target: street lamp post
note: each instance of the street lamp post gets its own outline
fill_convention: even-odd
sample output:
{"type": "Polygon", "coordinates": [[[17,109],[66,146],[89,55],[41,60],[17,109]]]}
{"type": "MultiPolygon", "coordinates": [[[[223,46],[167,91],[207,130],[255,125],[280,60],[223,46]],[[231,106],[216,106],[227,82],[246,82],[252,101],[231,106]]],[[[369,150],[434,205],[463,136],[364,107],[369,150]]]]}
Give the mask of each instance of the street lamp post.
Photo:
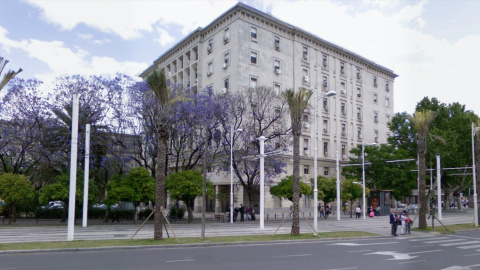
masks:
{"type": "Polygon", "coordinates": [[[318,221],[317,223],[318,215],[318,196],[317,179],[318,175],[317,168],[317,151],[318,153],[317,144],[317,117],[316,117],[318,109],[318,103],[319,99],[321,99],[325,97],[329,97],[334,96],[337,94],[335,91],[330,91],[319,96],[318,95],[318,91],[317,88],[315,92],[316,94],[315,106],[314,117],[314,191],[314,228],[316,232],[317,230],[318,221]]]}
{"type": "Polygon", "coordinates": [[[234,128],[232,124],[230,131],[231,134],[230,139],[230,176],[231,180],[230,187],[230,223],[233,223],[233,208],[234,202],[233,204],[234,199],[233,188],[233,141],[234,133],[237,132],[242,132],[243,130],[241,129],[233,130],[234,128]]]}
{"type": "Polygon", "coordinates": [[[480,130],[480,127],[475,127],[474,123],[472,121],[472,169],[473,179],[474,199],[474,223],[477,228],[478,226],[478,211],[477,192],[476,173],[475,154],[475,143],[474,145],[475,134],[477,130],[480,130]]]}
{"type": "Polygon", "coordinates": [[[362,141],[362,179],[363,197],[362,199],[363,215],[364,220],[366,217],[366,200],[365,183],[365,152],[364,150],[366,145],[376,145],[376,143],[366,144],[362,141]]]}

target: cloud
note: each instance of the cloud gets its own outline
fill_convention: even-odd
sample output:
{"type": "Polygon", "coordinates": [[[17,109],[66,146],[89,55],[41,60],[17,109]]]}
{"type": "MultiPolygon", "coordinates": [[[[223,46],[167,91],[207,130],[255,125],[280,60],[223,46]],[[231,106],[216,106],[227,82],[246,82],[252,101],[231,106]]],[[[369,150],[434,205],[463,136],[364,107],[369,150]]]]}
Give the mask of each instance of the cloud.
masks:
{"type": "MultiPolygon", "coordinates": [[[[480,60],[480,54],[473,54],[480,46],[480,34],[466,36],[453,43],[424,32],[423,27],[429,22],[423,15],[430,3],[424,1],[396,3],[395,9],[368,8],[351,11],[355,8],[346,4],[350,2],[316,1],[303,1],[294,2],[280,1],[272,4],[272,14],[278,18],[291,23],[331,42],[350,50],[392,70],[400,76],[395,81],[395,112],[406,111],[412,114],[416,103],[426,96],[436,97],[441,101],[446,103],[459,102],[466,105],[467,109],[480,113],[480,107],[475,101],[474,79],[478,70],[476,66],[480,60]]],[[[374,6],[386,1],[367,1],[368,5],[374,6]]]]}
{"type": "Polygon", "coordinates": [[[159,42],[162,46],[167,46],[165,45],[170,44],[174,42],[175,40],[168,32],[163,29],[159,27],[156,28],[156,29],[159,34],[159,38],[155,41],[159,42]]]}
{"type": "Polygon", "coordinates": [[[180,26],[182,35],[185,35],[197,28],[204,26],[220,15],[224,11],[236,4],[236,1],[229,0],[223,1],[200,1],[196,0],[184,1],[97,1],[71,0],[67,1],[61,0],[51,0],[47,1],[35,0],[28,0],[29,3],[41,10],[41,16],[43,20],[58,26],[63,30],[73,30],[78,24],[83,24],[106,33],[115,34],[126,40],[136,39],[142,36],[142,32],[152,32],[155,25],[162,27],[165,25],[175,25],[180,26]]]}
{"type": "Polygon", "coordinates": [[[111,40],[107,39],[99,40],[101,39],[95,39],[93,35],[91,34],[84,34],[78,33],[77,36],[84,40],[88,41],[94,44],[100,45],[111,42],[111,40]]]}

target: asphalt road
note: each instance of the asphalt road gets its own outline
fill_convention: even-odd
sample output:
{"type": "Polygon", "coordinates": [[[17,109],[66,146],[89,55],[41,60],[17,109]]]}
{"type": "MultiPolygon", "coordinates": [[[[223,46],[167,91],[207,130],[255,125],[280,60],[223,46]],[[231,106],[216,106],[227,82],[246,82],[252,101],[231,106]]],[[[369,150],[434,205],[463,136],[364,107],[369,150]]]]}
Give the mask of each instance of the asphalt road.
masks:
{"type": "Polygon", "coordinates": [[[424,270],[453,269],[480,269],[480,230],[446,235],[425,234],[421,236],[406,236],[363,239],[277,243],[234,245],[203,247],[186,247],[106,250],[100,251],[21,253],[0,255],[0,270],[57,269],[65,269],[74,270],[79,269],[98,270],[113,269],[117,270],[126,269],[262,269],[269,270],[290,269],[337,269],[420,269],[424,270]]]}

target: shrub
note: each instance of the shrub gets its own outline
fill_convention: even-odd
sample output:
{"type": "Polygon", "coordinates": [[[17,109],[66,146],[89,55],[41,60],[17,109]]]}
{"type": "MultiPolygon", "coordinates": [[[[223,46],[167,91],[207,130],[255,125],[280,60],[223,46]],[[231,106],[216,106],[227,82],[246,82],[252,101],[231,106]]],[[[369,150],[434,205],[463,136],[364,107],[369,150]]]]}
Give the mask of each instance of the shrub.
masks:
{"type": "Polygon", "coordinates": [[[146,219],[153,211],[153,210],[149,208],[147,208],[140,210],[138,213],[139,220],[140,219],[146,219]]]}

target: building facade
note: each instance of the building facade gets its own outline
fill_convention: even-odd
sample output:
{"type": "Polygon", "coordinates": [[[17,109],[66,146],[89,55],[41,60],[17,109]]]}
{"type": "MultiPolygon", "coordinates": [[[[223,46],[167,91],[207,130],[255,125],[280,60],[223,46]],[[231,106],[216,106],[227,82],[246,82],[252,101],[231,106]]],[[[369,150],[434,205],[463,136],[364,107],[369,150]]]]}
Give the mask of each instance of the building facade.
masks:
{"type": "MultiPolygon", "coordinates": [[[[164,70],[169,82],[200,90],[209,87],[217,94],[235,92],[248,87],[264,86],[272,87],[278,95],[286,89],[303,87],[315,91],[310,101],[314,109],[318,99],[317,122],[318,175],[329,177],[335,176],[335,164],[337,151],[342,162],[347,162],[350,149],[354,148],[363,143],[386,143],[390,132],[387,125],[394,113],[394,80],[397,76],[393,71],[294,26],[244,4],[239,3],[204,28],[198,28],[162,55],[147,69],[140,76],[144,78],[154,70],[164,70]],[[317,99],[329,91],[336,91],[338,95],[317,99]]],[[[301,171],[305,179],[313,178],[314,132],[315,109],[305,113],[300,145],[302,166],[301,171]]],[[[286,207],[274,200],[266,189],[266,208],[286,207]]],[[[292,164],[288,164],[287,174],[292,174],[292,164]]],[[[237,197],[238,204],[243,200],[237,197]]],[[[308,206],[309,202],[305,202],[304,206],[308,206]]]]}

